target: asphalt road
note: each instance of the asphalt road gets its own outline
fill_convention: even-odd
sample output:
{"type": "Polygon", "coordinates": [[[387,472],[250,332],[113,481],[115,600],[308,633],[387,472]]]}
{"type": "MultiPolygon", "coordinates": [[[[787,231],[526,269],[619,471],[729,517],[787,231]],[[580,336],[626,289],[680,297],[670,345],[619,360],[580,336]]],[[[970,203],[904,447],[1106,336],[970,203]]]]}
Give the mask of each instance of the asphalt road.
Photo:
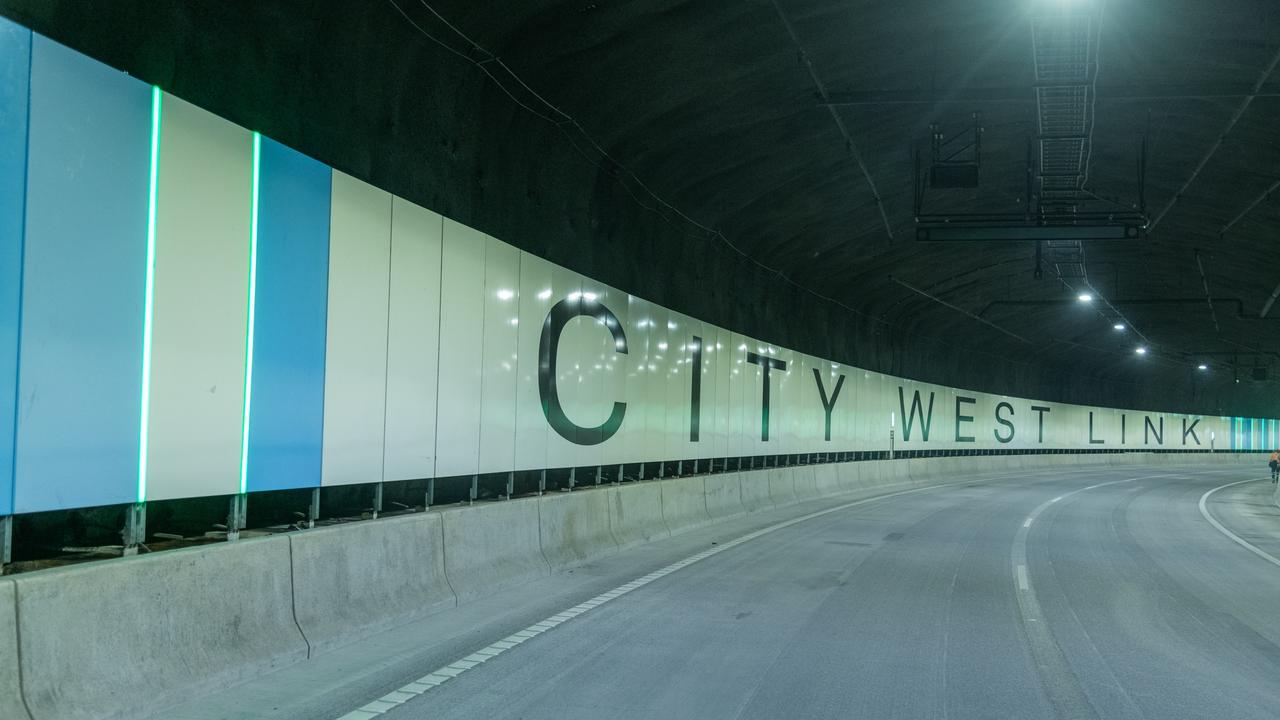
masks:
{"type": "MultiPolygon", "coordinates": [[[[875,500],[799,522],[715,553],[602,603],[377,716],[388,720],[501,719],[514,720],[848,718],[1280,718],[1280,568],[1230,539],[1202,517],[1198,502],[1208,490],[1250,475],[1237,471],[1117,468],[996,478],[875,500]]],[[[320,717],[338,718],[408,682],[596,595],[710,546],[695,535],[684,546],[622,554],[563,596],[485,612],[486,621],[446,612],[433,621],[437,634],[452,626],[453,634],[425,654],[368,647],[263,682],[193,717],[254,717],[235,705],[273,703],[261,717],[297,717],[308,701],[281,701],[308,693],[304,671],[324,704],[320,717]],[[350,683],[323,678],[346,668],[350,683]],[[354,672],[377,658],[377,671],[354,672]]],[[[1280,558],[1280,511],[1269,501],[1270,483],[1254,481],[1212,495],[1206,508],[1225,526],[1280,558]]]]}

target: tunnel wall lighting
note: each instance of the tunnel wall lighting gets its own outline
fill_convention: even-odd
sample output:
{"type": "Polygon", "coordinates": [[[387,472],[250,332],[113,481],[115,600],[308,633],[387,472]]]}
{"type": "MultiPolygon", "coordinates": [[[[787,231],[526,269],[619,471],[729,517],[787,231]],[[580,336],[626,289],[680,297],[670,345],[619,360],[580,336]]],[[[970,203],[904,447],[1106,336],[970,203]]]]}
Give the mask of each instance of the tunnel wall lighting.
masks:
{"type": "Polygon", "coordinates": [[[1198,370],[1202,371],[1206,371],[1209,367],[1205,364],[1199,364],[1198,366],[1198,370]]]}
{"type": "Polygon", "coordinates": [[[1144,355],[1147,353],[1147,349],[1144,347],[1139,347],[1135,349],[1136,354],[1142,355],[1144,355]]]}
{"type": "Polygon", "coordinates": [[[1122,323],[1115,323],[1112,328],[1118,331],[1122,331],[1125,330],[1126,326],[1122,323]]]}
{"type": "Polygon", "coordinates": [[[1083,293],[1078,296],[1078,301],[1087,303],[1093,301],[1093,296],[1088,293],[1083,293]]]}

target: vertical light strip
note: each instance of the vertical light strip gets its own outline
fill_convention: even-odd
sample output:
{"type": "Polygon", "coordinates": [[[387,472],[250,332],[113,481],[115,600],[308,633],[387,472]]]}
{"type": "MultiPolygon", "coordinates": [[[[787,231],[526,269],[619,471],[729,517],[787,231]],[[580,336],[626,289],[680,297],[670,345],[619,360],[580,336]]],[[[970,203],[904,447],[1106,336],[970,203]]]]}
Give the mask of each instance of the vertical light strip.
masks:
{"type": "Polygon", "coordinates": [[[247,488],[247,479],[254,348],[258,232],[261,144],[261,135],[255,131],[253,137],[252,187],[249,270],[244,386],[241,459],[239,492],[243,494],[247,488]]]}
{"type": "Polygon", "coordinates": [[[158,86],[152,86],[151,132],[147,232],[146,270],[145,277],[144,315],[140,412],[138,482],[137,502],[145,502],[147,490],[150,394],[154,300],[154,278],[156,247],[156,228],[162,92],[158,86]]]}

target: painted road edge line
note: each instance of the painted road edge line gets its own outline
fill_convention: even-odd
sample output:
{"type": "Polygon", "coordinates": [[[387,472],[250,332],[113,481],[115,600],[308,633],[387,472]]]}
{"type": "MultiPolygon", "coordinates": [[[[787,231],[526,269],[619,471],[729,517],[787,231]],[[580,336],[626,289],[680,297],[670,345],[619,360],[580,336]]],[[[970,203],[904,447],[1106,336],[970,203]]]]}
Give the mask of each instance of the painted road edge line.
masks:
{"type": "Polygon", "coordinates": [[[1268,478],[1254,478],[1225,484],[1210,490],[1203,494],[1199,501],[1199,510],[1203,517],[1218,531],[1233,541],[1261,558],[1280,568],[1280,559],[1264,551],[1235,534],[1219,522],[1209,511],[1207,507],[1207,501],[1215,493],[1226,488],[1251,482],[1258,482],[1268,478]]]}

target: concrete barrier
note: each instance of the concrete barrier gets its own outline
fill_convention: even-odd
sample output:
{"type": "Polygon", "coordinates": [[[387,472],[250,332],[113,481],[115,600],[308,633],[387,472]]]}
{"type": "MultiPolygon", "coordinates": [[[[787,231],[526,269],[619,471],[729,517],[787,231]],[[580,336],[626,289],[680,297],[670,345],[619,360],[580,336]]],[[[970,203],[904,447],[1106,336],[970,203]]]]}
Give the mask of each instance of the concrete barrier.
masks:
{"type": "Polygon", "coordinates": [[[814,466],[815,486],[819,495],[828,496],[844,492],[846,488],[840,483],[838,472],[839,462],[814,466]]]}
{"type": "Polygon", "coordinates": [[[741,483],[738,473],[723,473],[704,476],[704,492],[707,512],[711,518],[716,519],[735,516],[746,512],[742,499],[741,483]]]}
{"type": "Polygon", "coordinates": [[[15,578],[23,690],[34,720],[86,720],[90,718],[135,718],[193,695],[222,688],[307,657],[307,644],[294,619],[289,537],[280,536],[172,551],[33,573],[15,578]]]}
{"type": "Polygon", "coordinates": [[[460,602],[524,583],[549,574],[550,569],[541,549],[537,499],[524,499],[447,509],[440,513],[443,525],[446,576],[460,602]]]}
{"type": "Polygon", "coordinates": [[[795,490],[795,480],[790,468],[772,468],[768,470],[768,479],[770,496],[775,506],[783,506],[796,502],[797,498],[795,490]]]}
{"type": "Polygon", "coordinates": [[[711,520],[707,510],[702,477],[686,477],[663,481],[662,498],[663,515],[670,532],[674,534],[696,527],[708,524],[711,520]]]}
{"type": "Polygon", "coordinates": [[[555,571],[577,566],[596,557],[618,552],[618,545],[610,529],[610,511],[611,489],[600,488],[546,495],[538,499],[542,552],[551,570],[555,571]]]}
{"type": "Polygon", "coordinates": [[[821,496],[816,484],[815,465],[798,465],[790,468],[794,483],[794,489],[797,499],[809,499],[821,496]]]}
{"type": "Polygon", "coordinates": [[[745,509],[750,512],[774,508],[774,503],[770,494],[769,471],[765,470],[751,470],[738,473],[740,481],[740,487],[742,503],[745,509]]]}
{"type": "Polygon", "coordinates": [[[441,513],[431,512],[311,530],[290,535],[296,619],[311,646],[312,655],[367,635],[457,605],[455,596],[445,576],[444,536],[441,513]]]}
{"type": "Polygon", "coordinates": [[[30,720],[30,717],[22,703],[17,649],[16,605],[14,583],[10,580],[0,580],[0,718],[16,720],[30,720]]]}
{"type": "Polygon", "coordinates": [[[611,494],[609,505],[611,531],[620,548],[647,542],[671,535],[663,518],[662,497],[662,482],[629,483],[607,491],[611,494]]]}

